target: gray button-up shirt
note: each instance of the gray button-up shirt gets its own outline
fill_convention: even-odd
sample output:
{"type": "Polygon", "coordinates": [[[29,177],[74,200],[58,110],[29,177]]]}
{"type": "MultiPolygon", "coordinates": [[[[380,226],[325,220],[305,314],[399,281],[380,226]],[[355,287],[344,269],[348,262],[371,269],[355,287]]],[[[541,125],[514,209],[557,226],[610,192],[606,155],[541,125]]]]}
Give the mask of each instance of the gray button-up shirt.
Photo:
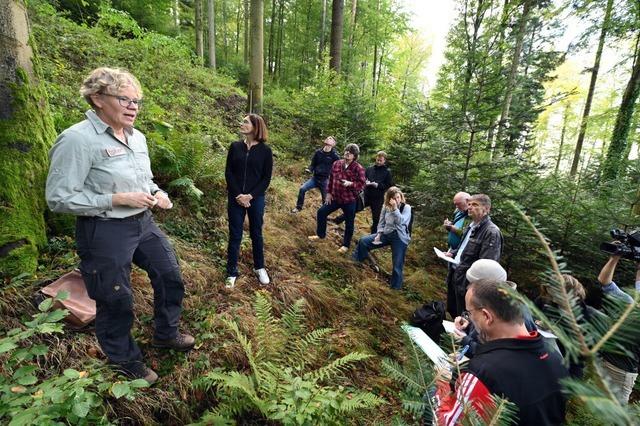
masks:
{"type": "Polygon", "coordinates": [[[50,164],[45,193],[47,204],[52,211],[83,216],[96,216],[108,218],[122,218],[137,214],[147,209],[112,205],[112,195],[116,193],[131,192],[155,193],[159,188],[153,181],[145,135],[135,129],[125,129],[128,145],[118,140],[114,135],[111,127],[101,120],[94,111],[89,110],[85,114],[87,119],[68,128],[59,135],[49,154],[50,164]]]}

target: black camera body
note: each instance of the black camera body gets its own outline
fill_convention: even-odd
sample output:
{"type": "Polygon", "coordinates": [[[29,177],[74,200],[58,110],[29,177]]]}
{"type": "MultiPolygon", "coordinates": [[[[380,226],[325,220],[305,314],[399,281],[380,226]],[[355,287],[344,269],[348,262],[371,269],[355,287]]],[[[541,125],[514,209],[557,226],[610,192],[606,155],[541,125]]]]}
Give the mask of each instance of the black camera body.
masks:
{"type": "Polygon", "coordinates": [[[640,262],[640,230],[635,230],[629,233],[623,231],[623,230],[614,228],[609,232],[614,241],[610,243],[606,242],[601,243],[600,250],[612,255],[618,255],[622,257],[633,261],[640,262]]]}

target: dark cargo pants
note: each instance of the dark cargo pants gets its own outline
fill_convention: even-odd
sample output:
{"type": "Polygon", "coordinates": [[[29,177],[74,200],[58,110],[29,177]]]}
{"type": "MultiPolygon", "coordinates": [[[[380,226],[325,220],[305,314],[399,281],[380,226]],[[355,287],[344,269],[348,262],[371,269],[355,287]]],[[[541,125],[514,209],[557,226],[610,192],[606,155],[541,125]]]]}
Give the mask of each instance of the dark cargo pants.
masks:
{"type": "Polygon", "coordinates": [[[154,292],[154,337],[158,339],[173,339],[177,334],[178,324],[182,307],[184,288],[175,254],[165,234],[157,227],[150,212],[146,212],[126,219],[109,219],[89,217],[79,217],[76,223],[76,234],[77,252],[81,259],[80,268],[90,297],[96,301],[96,317],[95,324],[96,336],[102,349],[112,363],[122,364],[143,359],[141,352],[130,333],[134,318],[132,294],[130,280],[131,266],[132,262],[148,273],[154,292]]]}

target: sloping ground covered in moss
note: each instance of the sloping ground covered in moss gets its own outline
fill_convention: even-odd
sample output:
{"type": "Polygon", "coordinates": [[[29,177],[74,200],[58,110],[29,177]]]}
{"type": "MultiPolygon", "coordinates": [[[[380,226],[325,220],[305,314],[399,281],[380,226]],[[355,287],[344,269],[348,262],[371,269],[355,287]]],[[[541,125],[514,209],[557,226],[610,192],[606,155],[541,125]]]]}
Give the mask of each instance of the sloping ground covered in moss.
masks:
{"type": "MultiPolygon", "coordinates": [[[[145,93],[145,104],[137,126],[147,135],[157,182],[171,193],[176,208],[156,214],[156,218],[172,240],[179,256],[186,287],[182,327],[197,337],[196,349],[187,354],[164,353],[151,348],[152,322],[152,291],[144,271],[135,270],[132,279],[137,317],[133,332],[145,353],[146,360],[162,377],[155,387],[141,391],[134,400],[106,398],[107,412],[110,421],[129,424],[182,424],[197,420],[203,412],[217,405],[216,394],[193,386],[197,380],[215,368],[247,370],[247,359],[227,328],[223,327],[223,319],[235,319],[250,337],[255,331],[254,292],[265,289],[279,313],[300,298],[306,299],[305,317],[310,330],[329,326],[333,330],[320,358],[325,363],[356,350],[375,355],[340,377],[335,383],[365,389],[386,399],[388,404],[345,423],[386,424],[400,411],[399,388],[379,370],[383,356],[401,361],[405,358],[404,341],[399,326],[422,301],[440,294],[445,267],[438,265],[429,273],[423,266],[429,238],[415,229],[417,244],[411,244],[407,259],[405,290],[397,293],[389,289],[383,276],[351,262],[349,256],[339,255],[339,228],[330,229],[328,239],[314,244],[305,238],[315,232],[315,211],[320,202],[318,194],[309,194],[306,209],[299,215],[291,215],[304,165],[292,159],[289,148],[302,142],[288,136],[305,123],[288,117],[279,124],[278,105],[269,118],[276,160],[275,175],[268,193],[265,220],[266,263],[273,283],[261,288],[251,270],[250,241],[243,240],[240,277],[234,290],[224,289],[224,265],[226,253],[226,198],[223,174],[226,145],[233,140],[247,100],[231,79],[195,66],[190,51],[177,41],[153,33],[122,41],[113,29],[82,27],[54,14],[50,7],[37,3],[30,10],[57,132],[82,119],[86,105],[77,92],[83,77],[92,69],[101,65],[127,67],[141,80],[145,93]]],[[[2,290],[3,330],[15,327],[35,310],[29,296],[37,287],[36,282],[61,275],[77,265],[69,217],[49,217],[52,237],[42,257],[37,278],[18,280],[2,290]]],[[[53,377],[68,368],[83,370],[100,368],[104,359],[93,335],[68,332],[61,336],[42,340],[52,348],[40,363],[39,377],[53,377]]],[[[370,227],[368,210],[358,216],[356,239],[370,227]]],[[[381,250],[377,256],[383,269],[390,267],[390,253],[381,250]]],[[[248,413],[244,423],[260,422],[259,416],[248,413]]],[[[103,373],[113,380],[117,380],[107,368],[103,373]]],[[[311,147],[315,141],[301,141],[311,147]]]]}

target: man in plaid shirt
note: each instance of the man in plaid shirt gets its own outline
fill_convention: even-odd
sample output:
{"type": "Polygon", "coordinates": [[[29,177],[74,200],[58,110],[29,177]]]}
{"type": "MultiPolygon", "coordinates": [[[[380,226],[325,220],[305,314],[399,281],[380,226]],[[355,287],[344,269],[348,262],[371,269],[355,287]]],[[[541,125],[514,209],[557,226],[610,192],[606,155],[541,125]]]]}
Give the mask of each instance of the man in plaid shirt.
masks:
{"type": "Polygon", "coordinates": [[[338,209],[342,209],[345,219],[345,232],[342,245],[337,252],[342,253],[346,253],[349,248],[353,234],[356,209],[356,200],[359,192],[364,188],[366,180],[365,173],[365,169],[357,161],[359,153],[359,147],[355,144],[348,144],[345,149],[343,159],[333,163],[328,185],[328,191],[324,205],[317,211],[317,234],[307,237],[312,241],[326,238],[326,230],[327,218],[330,214],[338,209]]]}

